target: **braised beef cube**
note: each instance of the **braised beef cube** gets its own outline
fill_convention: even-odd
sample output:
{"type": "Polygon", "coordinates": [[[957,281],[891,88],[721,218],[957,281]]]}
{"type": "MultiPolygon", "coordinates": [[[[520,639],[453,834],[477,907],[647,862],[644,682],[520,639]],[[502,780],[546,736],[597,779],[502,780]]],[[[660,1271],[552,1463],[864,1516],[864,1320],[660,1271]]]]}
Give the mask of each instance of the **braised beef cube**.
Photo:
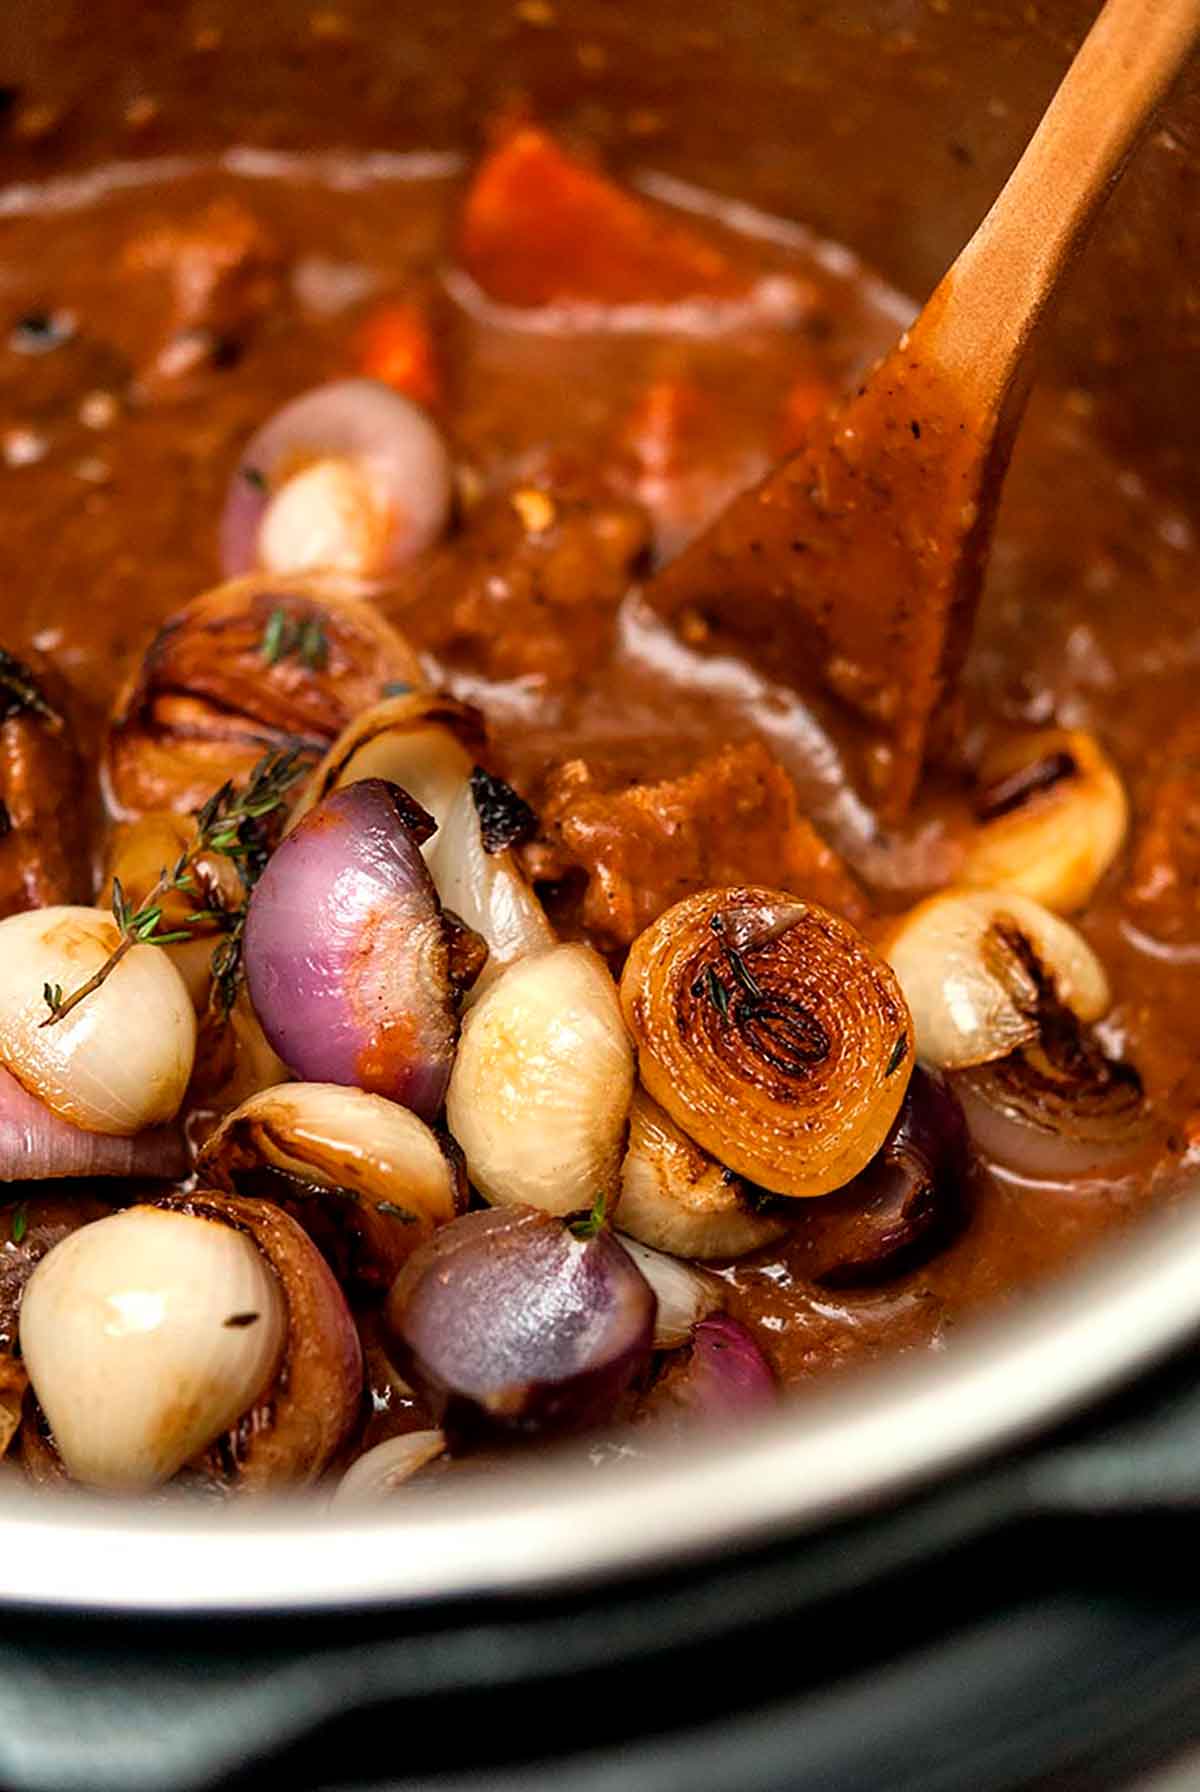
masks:
{"type": "Polygon", "coordinates": [[[528,854],[529,867],[538,878],[554,881],[582,871],[587,879],[580,917],[584,926],[614,948],[624,947],[671,905],[694,891],[734,883],[760,884],[782,889],[833,910],[855,923],[866,920],[869,905],[853,876],[799,810],[792,780],[763,744],[753,741],[727,746],[680,777],[612,787],[583,760],[571,760],[552,773],[540,809],[543,832],[528,854]]]}

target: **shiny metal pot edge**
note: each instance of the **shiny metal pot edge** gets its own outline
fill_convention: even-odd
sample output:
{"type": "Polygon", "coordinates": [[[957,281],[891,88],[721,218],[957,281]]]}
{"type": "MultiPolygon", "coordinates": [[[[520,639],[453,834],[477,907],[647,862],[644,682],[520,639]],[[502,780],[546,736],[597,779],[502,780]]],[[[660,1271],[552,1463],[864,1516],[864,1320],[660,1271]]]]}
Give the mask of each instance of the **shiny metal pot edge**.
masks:
{"type": "Polygon", "coordinates": [[[4,1566],[0,1602],[113,1611],[293,1611],[561,1588],[735,1550],[754,1541],[790,1537],[879,1506],[974,1459],[1011,1446],[1144,1369],[1200,1329],[1200,1211],[1146,1227],[1004,1317],[957,1334],[950,1352],[855,1376],[808,1397],[768,1424],[693,1440],[657,1460],[594,1468],[547,1453],[505,1475],[438,1484],[431,1494],[354,1516],[332,1515],[312,1496],[252,1505],[155,1505],[14,1490],[0,1499],[4,1566]]]}

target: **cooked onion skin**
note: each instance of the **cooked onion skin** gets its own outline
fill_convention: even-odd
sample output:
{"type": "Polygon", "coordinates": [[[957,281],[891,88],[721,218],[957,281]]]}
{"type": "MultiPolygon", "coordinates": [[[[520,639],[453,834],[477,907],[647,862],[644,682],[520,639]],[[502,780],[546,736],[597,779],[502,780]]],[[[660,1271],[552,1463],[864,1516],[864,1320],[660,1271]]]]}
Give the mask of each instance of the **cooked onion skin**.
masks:
{"type": "Polygon", "coordinates": [[[634,943],[621,981],[621,1006],[637,1047],[640,1078],[652,1098],[718,1162],[775,1194],[809,1198],[842,1186],[863,1169],[883,1143],[902,1102],[913,1064],[913,1024],[894,973],[852,927],[833,914],[779,891],[736,887],[702,893],[675,905],[634,943]]]}
{"type": "Polygon", "coordinates": [[[468,1214],[441,1229],[406,1265],[388,1297],[384,1318],[390,1349],[402,1374],[421,1392],[451,1440],[469,1443],[495,1437],[565,1432],[603,1423],[650,1355],[655,1323],[656,1297],[626,1251],[606,1228],[587,1238],[576,1237],[562,1220],[531,1207],[513,1206],[468,1214]]]}
{"type": "Polygon", "coordinates": [[[21,1085],[9,1072],[0,1068],[0,1183],[88,1177],[123,1177],[176,1180],[188,1173],[188,1154],[181,1129],[172,1125],[161,1125],[130,1137],[87,1131],[60,1118],[21,1085]]]}
{"type": "Polygon", "coordinates": [[[118,697],[110,727],[104,770],[108,806],[119,819],[130,820],[152,810],[194,811],[227,779],[242,780],[265,752],[300,745],[317,760],[351,718],[373,703],[392,680],[418,686],[424,681],[416,655],[361,594],[361,585],[343,577],[322,574],[288,579],[259,575],[234,580],[195,599],[162,625],[130,682],[118,697]]]}

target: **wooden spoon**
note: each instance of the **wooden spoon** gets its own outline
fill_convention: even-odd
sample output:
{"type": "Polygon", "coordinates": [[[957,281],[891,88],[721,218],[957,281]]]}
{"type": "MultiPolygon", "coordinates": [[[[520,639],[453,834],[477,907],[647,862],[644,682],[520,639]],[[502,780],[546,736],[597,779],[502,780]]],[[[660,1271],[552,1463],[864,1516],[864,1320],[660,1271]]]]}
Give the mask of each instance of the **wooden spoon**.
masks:
{"type": "Polygon", "coordinates": [[[1151,116],[1200,37],[1200,0],[1108,0],[1004,189],[915,322],[851,398],[814,427],[806,445],[731,506],[645,589],[645,598],[694,647],[745,654],[770,676],[805,691],[842,740],[847,708],[857,720],[850,747],[854,779],[885,821],[901,817],[911,801],[923,760],[954,732],[954,687],[966,651],[1004,473],[1030,381],[1034,346],[1061,277],[1151,116]]]}

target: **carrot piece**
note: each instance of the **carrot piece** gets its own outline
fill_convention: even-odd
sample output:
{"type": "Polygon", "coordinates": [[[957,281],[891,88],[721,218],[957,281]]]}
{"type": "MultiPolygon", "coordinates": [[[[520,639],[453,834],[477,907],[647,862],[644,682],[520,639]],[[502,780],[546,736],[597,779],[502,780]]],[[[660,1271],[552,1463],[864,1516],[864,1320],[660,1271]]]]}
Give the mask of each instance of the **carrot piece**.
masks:
{"type": "Polygon", "coordinates": [[[508,133],[479,165],[465,203],[458,246],[462,264],[488,296],[509,305],[531,307],[557,302],[666,303],[689,298],[733,298],[745,295],[754,284],[718,247],[696,232],[671,220],[656,207],[621,188],[598,170],[567,154],[546,132],[524,123],[508,133]]]}
{"type": "Polygon", "coordinates": [[[389,301],[370,312],[356,335],[353,356],[358,373],[383,383],[428,409],[437,409],[444,395],[441,368],[429,321],[419,306],[401,301],[389,301]]]}

